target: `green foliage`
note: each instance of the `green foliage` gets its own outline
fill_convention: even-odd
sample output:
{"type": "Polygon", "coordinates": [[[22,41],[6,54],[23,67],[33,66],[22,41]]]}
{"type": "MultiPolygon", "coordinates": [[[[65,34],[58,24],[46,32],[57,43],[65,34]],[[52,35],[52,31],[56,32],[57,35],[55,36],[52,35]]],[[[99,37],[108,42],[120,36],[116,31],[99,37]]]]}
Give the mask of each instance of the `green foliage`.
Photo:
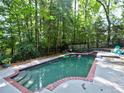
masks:
{"type": "MultiPolygon", "coordinates": [[[[106,21],[101,14],[105,14],[103,10],[101,12],[102,6],[99,2],[96,2],[99,0],[44,0],[1,0],[0,3],[0,53],[3,55],[7,55],[12,56],[12,61],[14,62],[20,60],[25,60],[29,59],[48,54],[52,51],[53,52],[57,52],[58,50],[62,50],[62,51],[69,47],[68,46],[68,45],[77,43],[86,45],[86,47],[82,47],[80,50],[74,49],[72,50],[78,51],[82,51],[89,48],[98,47],[102,47],[107,41],[108,34],[105,34],[108,32],[107,27],[106,21]]],[[[110,0],[110,6],[109,10],[110,14],[109,15],[112,23],[111,24],[112,33],[111,34],[111,41],[115,43],[117,43],[119,38],[124,38],[124,17],[123,13],[121,18],[120,19],[115,16],[113,16],[112,12],[117,9],[118,5],[117,3],[114,3],[114,0],[110,0]]],[[[0,59],[2,60],[7,57],[1,57],[0,59]]],[[[109,1],[107,0],[101,0],[104,1],[109,1]]],[[[122,3],[124,2],[119,1],[122,3]]],[[[122,8],[124,7],[123,5],[122,8]]]]}
{"type": "Polygon", "coordinates": [[[11,56],[7,55],[1,53],[0,56],[0,64],[11,64],[12,58],[11,60],[11,56]]]}
{"type": "Polygon", "coordinates": [[[13,55],[12,60],[14,62],[18,60],[25,60],[34,58],[39,56],[39,53],[36,48],[34,44],[32,43],[24,42],[20,44],[19,44],[17,48],[17,52],[13,55]]]}
{"type": "Polygon", "coordinates": [[[11,62],[12,58],[10,57],[6,57],[6,58],[2,60],[2,64],[11,64],[11,62]]]}
{"type": "Polygon", "coordinates": [[[0,56],[0,64],[2,64],[2,60],[5,58],[1,55],[0,56]]]}

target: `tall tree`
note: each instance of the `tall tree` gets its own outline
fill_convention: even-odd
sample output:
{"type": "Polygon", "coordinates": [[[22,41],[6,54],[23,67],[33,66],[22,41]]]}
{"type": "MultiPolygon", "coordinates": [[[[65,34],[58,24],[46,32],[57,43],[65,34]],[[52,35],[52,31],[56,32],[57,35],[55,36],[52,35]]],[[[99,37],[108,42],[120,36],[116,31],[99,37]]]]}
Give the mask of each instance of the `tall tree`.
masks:
{"type": "Polygon", "coordinates": [[[106,17],[108,24],[108,35],[107,42],[108,48],[110,44],[111,30],[111,25],[110,14],[110,10],[111,0],[95,0],[98,2],[103,6],[106,16],[106,17]]]}
{"type": "Polygon", "coordinates": [[[35,37],[36,47],[38,51],[39,43],[39,35],[38,22],[38,0],[35,0],[35,37]]]}

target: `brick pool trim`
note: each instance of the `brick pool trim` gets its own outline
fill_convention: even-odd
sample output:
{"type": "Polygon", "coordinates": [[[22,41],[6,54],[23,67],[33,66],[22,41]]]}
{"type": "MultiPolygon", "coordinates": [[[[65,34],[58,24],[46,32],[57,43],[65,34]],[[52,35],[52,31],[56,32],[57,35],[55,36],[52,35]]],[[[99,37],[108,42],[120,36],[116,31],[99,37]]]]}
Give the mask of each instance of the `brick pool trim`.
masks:
{"type": "Polygon", "coordinates": [[[96,61],[94,61],[90,70],[90,73],[89,71],[87,78],[86,76],[86,80],[90,81],[94,81],[93,80],[95,74],[96,68],[96,61]]]}
{"type": "Polygon", "coordinates": [[[14,80],[8,77],[7,78],[3,78],[15,87],[20,91],[23,93],[33,93],[31,91],[24,87],[20,84],[14,80]]]}
{"type": "MultiPolygon", "coordinates": [[[[68,77],[57,81],[51,84],[50,84],[46,87],[44,87],[51,91],[53,90],[58,86],[67,81],[72,80],[80,80],[93,81],[94,76],[96,68],[96,62],[94,58],[94,61],[90,70],[87,77],[68,77]]],[[[32,93],[32,91],[31,91],[20,84],[14,80],[12,79],[11,78],[19,74],[19,70],[22,70],[24,68],[17,70],[19,69],[17,69],[14,74],[13,74],[8,77],[4,78],[4,79],[19,90],[23,93],[32,93]]],[[[87,53],[69,53],[72,54],[87,55],[91,54],[95,56],[96,56],[97,53],[95,52],[89,52],[87,53]]],[[[40,63],[36,64],[38,63],[34,64],[33,65],[32,64],[28,67],[27,68],[31,67],[31,65],[32,67],[39,64],[43,64],[41,63],[43,62],[40,63]]],[[[41,90],[45,88],[43,88],[38,90],[39,91],[43,91],[41,90]]],[[[48,62],[46,61],[44,62],[43,63],[48,62]]]]}
{"type": "Polygon", "coordinates": [[[15,87],[20,91],[23,93],[33,93],[31,91],[24,87],[20,84],[14,80],[10,78],[13,77],[19,74],[19,70],[16,70],[14,74],[13,74],[8,77],[3,78],[8,82],[15,87]]]}

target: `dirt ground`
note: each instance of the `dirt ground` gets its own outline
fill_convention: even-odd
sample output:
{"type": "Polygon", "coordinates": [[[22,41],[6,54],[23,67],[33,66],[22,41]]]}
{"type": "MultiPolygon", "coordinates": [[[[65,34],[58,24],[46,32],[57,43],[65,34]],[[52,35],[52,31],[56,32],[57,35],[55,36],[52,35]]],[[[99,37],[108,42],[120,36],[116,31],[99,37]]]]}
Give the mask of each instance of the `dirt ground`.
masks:
{"type": "Polygon", "coordinates": [[[17,61],[16,63],[12,63],[12,66],[17,66],[23,64],[29,63],[32,62],[32,61],[37,59],[38,60],[45,59],[43,58],[53,57],[61,54],[63,53],[57,53],[55,54],[54,54],[46,56],[36,58],[24,61],[17,61]]]}
{"type": "MultiPolygon", "coordinates": [[[[24,61],[18,61],[14,63],[11,64],[11,66],[15,67],[13,66],[17,66],[23,64],[29,63],[32,62],[32,61],[37,59],[38,60],[45,59],[43,58],[53,57],[61,54],[63,53],[55,53],[57,54],[53,54],[45,56],[32,59],[24,61]]],[[[1,64],[0,66],[0,70],[4,69],[1,64]]]]}

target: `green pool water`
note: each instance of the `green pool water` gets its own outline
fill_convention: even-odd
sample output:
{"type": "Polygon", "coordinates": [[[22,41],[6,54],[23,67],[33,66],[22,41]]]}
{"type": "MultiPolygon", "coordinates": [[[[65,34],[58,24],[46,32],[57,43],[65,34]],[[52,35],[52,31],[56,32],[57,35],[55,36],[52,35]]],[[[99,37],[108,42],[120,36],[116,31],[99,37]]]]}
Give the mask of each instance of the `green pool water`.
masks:
{"type": "Polygon", "coordinates": [[[69,57],[59,58],[48,62],[43,64],[26,69],[22,71],[21,71],[20,75],[16,76],[14,79],[25,87],[26,87],[32,91],[33,91],[43,88],[41,87],[45,87],[49,84],[61,79],[68,77],[87,77],[87,76],[89,72],[91,67],[94,60],[94,57],[89,55],[85,56],[78,57],[77,55],[70,55],[69,57]]]}

